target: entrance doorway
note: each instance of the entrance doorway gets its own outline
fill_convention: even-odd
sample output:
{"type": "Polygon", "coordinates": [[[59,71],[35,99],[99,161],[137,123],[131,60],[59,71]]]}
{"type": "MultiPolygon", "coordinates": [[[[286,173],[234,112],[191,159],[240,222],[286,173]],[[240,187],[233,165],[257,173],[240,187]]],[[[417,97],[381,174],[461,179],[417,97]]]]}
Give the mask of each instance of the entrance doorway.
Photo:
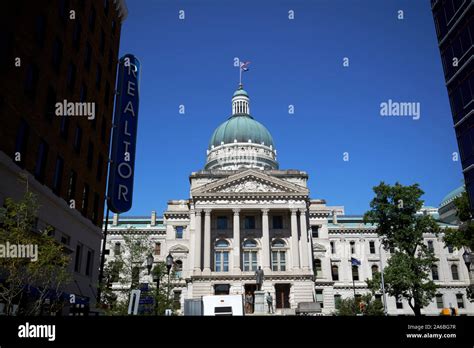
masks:
{"type": "Polygon", "coordinates": [[[290,284],[275,284],[276,308],[279,309],[286,308],[290,308],[289,296],[290,292],[290,284]]]}
{"type": "Polygon", "coordinates": [[[254,312],[255,292],[257,289],[257,285],[255,284],[245,284],[244,287],[245,292],[244,297],[245,304],[244,308],[246,313],[249,314],[254,312]]]}

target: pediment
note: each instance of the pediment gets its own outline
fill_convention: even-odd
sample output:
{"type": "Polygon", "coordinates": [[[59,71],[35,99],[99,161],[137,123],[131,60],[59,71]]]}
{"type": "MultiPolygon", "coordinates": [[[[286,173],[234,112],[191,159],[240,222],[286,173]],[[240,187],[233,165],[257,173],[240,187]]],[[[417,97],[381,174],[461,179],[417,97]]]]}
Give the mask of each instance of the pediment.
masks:
{"type": "Polygon", "coordinates": [[[232,175],[228,177],[211,183],[197,188],[191,192],[193,196],[212,195],[238,195],[243,194],[247,195],[256,194],[265,194],[276,195],[280,194],[287,195],[308,195],[308,190],[306,187],[300,186],[255,170],[246,170],[246,171],[232,175]]]}
{"type": "Polygon", "coordinates": [[[317,243],[312,244],[314,245],[314,250],[317,252],[325,252],[326,250],[325,246],[321,244],[317,243]]]}
{"type": "Polygon", "coordinates": [[[170,252],[175,253],[188,253],[189,251],[187,247],[183,245],[178,244],[170,248],[170,252]]]}

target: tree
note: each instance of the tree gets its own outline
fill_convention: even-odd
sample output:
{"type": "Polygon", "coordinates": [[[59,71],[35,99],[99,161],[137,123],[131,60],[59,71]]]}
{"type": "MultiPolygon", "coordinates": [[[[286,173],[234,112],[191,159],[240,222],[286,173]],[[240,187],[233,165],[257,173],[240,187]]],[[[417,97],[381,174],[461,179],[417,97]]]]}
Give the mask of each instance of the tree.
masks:
{"type": "MultiPolygon", "coordinates": [[[[104,268],[104,277],[105,281],[102,290],[102,304],[105,304],[107,315],[127,315],[128,311],[129,299],[130,290],[139,288],[140,280],[140,274],[144,267],[146,257],[153,251],[151,242],[147,236],[134,235],[133,230],[129,230],[130,235],[123,235],[124,242],[122,246],[119,254],[116,254],[113,260],[107,262],[104,268]],[[112,283],[118,284],[118,287],[112,288],[112,283]]],[[[148,293],[153,297],[153,301],[156,305],[148,314],[163,315],[166,309],[174,309],[172,298],[168,298],[168,289],[167,284],[163,284],[163,280],[167,278],[167,268],[165,262],[157,262],[153,268],[151,274],[151,278],[155,280],[148,293]],[[160,289],[156,285],[156,279],[159,279],[160,289]]],[[[174,276],[174,270],[169,276],[174,276]]]]}
{"type": "MultiPolygon", "coordinates": [[[[376,233],[381,237],[385,250],[391,249],[395,250],[388,261],[388,265],[384,268],[384,278],[386,291],[392,296],[405,298],[416,316],[421,315],[421,309],[430,303],[436,292],[436,287],[429,275],[432,267],[436,261],[433,251],[424,244],[423,233],[428,232],[438,234],[439,228],[436,222],[431,216],[417,213],[423,206],[421,197],[424,193],[417,184],[409,186],[404,186],[398,183],[392,186],[382,182],[374,188],[375,196],[370,204],[371,210],[365,213],[364,218],[365,222],[376,224],[376,233]]],[[[371,286],[380,288],[380,282],[371,286]]]]}
{"type": "Polygon", "coordinates": [[[359,315],[376,316],[380,316],[384,315],[383,306],[382,302],[378,299],[374,298],[373,294],[367,293],[358,298],[351,297],[344,299],[339,300],[336,311],[334,313],[335,315],[342,316],[352,316],[359,315]]]}
{"type": "Polygon", "coordinates": [[[67,269],[70,260],[63,248],[53,237],[47,236],[52,227],[47,227],[42,230],[35,229],[38,208],[37,197],[32,193],[27,191],[22,200],[16,202],[10,198],[5,199],[5,206],[0,209],[0,242],[4,247],[8,245],[18,247],[28,246],[37,250],[38,254],[35,260],[28,258],[0,257],[0,299],[6,303],[6,315],[13,315],[13,305],[19,305],[28,294],[29,306],[24,306],[19,309],[19,314],[32,315],[41,314],[41,309],[46,299],[53,300],[54,307],[59,311],[62,307],[61,295],[63,294],[61,288],[70,281],[70,275],[67,269]]]}
{"type": "MultiPolygon", "coordinates": [[[[457,210],[456,214],[460,221],[461,222],[458,229],[446,229],[444,237],[444,242],[449,245],[457,249],[465,248],[467,252],[472,252],[474,249],[474,223],[470,211],[470,207],[467,193],[465,190],[460,197],[455,198],[453,202],[457,210]]],[[[467,295],[470,301],[474,301],[474,293],[472,290],[472,286],[467,287],[467,295]]]]}

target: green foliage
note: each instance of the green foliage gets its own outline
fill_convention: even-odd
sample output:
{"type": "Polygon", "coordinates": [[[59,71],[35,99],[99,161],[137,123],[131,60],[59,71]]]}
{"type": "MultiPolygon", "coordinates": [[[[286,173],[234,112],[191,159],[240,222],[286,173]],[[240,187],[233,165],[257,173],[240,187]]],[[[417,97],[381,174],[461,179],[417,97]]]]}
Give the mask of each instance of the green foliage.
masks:
{"type": "Polygon", "coordinates": [[[470,211],[470,207],[467,194],[464,190],[461,196],[454,199],[454,203],[457,210],[457,215],[461,223],[458,229],[450,229],[446,231],[444,238],[445,243],[454,247],[458,249],[465,247],[469,248],[470,250],[474,250],[474,225],[470,211]]]}
{"type": "MultiPolygon", "coordinates": [[[[0,299],[6,303],[7,314],[11,314],[12,305],[20,302],[25,293],[25,286],[30,285],[36,287],[38,291],[38,296],[27,308],[20,308],[20,314],[31,315],[38,315],[47,295],[53,291],[58,296],[62,293],[61,289],[64,284],[70,282],[71,277],[67,269],[70,259],[66,254],[62,246],[52,237],[48,236],[50,227],[40,231],[35,230],[35,221],[37,217],[38,206],[36,197],[32,192],[27,192],[21,201],[16,202],[10,198],[6,199],[4,208],[0,208],[0,244],[35,245],[38,249],[38,259],[34,261],[26,258],[0,258],[0,273],[3,280],[0,284],[0,299]]],[[[62,307],[63,303],[54,303],[54,307],[59,311],[62,307]]]]}
{"type": "Polygon", "coordinates": [[[374,298],[372,294],[368,293],[354,299],[353,297],[340,300],[337,305],[337,308],[334,314],[340,316],[354,316],[358,315],[375,316],[380,316],[384,315],[383,306],[382,302],[379,300],[374,298]]]}
{"type": "MultiPolygon", "coordinates": [[[[153,252],[150,240],[145,236],[129,235],[124,235],[124,240],[121,253],[112,260],[106,263],[104,270],[104,276],[105,280],[102,292],[102,303],[105,304],[105,311],[107,315],[128,315],[129,295],[131,289],[137,289],[140,281],[134,278],[134,269],[139,268],[141,272],[147,256],[153,252]],[[112,289],[112,283],[119,285],[112,289]]],[[[148,315],[164,315],[166,309],[176,310],[173,300],[172,295],[168,293],[168,276],[166,264],[160,261],[156,263],[151,271],[151,275],[154,283],[150,284],[150,291],[148,295],[153,297],[154,303],[157,305],[152,305],[153,311],[148,315]]],[[[174,279],[174,271],[170,275],[170,280],[174,279]]]]}
{"type": "MultiPolygon", "coordinates": [[[[404,186],[398,183],[392,186],[382,182],[374,188],[375,196],[370,204],[371,210],[364,215],[364,221],[377,224],[376,232],[381,237],[385,249],[393,248],[397,251],[392,254],[384,271],[384,278],[386,290],[391,296],[401,296],[406,298],[415,315],[421,315],[421,308],[427,305],[434,297],[436,288],[429,276],[431,268],[436,261],[434,254],[426,246],[423,241],[423,233],[427,232],[438,234],[439,228],[436,222],[431,216],[416,214],[424,204],[421,198],[424,192],[420,189],[418,184],[404,186]]],[[[373,292],[376,288],[380,289],[380,282],[376,284],[373,280],[369,285],[373,292]]]]}

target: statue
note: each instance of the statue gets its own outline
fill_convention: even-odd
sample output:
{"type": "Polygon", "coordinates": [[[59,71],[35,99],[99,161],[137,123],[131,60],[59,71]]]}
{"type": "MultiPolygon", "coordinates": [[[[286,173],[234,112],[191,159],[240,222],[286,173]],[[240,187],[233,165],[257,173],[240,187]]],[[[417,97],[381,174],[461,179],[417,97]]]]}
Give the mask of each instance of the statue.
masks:
{"type": "Polygon", "coordinates": [[[257,291],[260,291],[264,280],[264,271],[262,270],[260,266],[259,266],[255,273],[256,277],[257,289],[257,291]]]}

